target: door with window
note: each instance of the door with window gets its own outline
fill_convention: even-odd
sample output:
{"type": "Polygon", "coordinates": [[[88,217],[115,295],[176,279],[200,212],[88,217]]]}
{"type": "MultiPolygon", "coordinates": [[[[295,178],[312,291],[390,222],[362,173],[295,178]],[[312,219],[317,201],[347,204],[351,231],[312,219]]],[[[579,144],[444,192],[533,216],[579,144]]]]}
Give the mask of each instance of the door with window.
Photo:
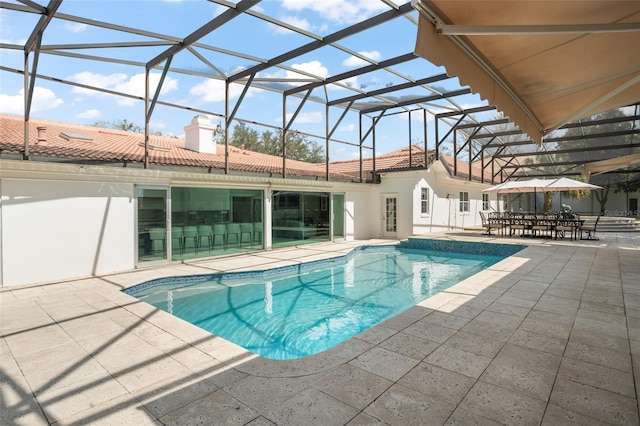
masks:
{"type": "Polygon", "coordinates": [[[168,192],[168,188],[158,187],[137,187],[136,192],[137,216],[137,264],[148,264],[151,262],[163,263],[168,261],[171,242],[168,237],[169,233],[168,204],[169,197],[168,192]]]}
{"type": "Polygon", "coordinates": [[[382,195],[382,225],[383,229],[382,236],[389,238],[395,238],[397,234],[397,196],[393,195],[382,195]]]}

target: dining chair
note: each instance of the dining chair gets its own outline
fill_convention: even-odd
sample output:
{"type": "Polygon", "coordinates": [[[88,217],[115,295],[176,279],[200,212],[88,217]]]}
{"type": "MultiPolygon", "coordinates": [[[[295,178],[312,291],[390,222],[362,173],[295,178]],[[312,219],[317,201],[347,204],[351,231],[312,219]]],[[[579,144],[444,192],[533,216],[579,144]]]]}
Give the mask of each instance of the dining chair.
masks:
{"type": "Polygon", "coordinates": [[[598,215],[594,223],[589,222],[591,221],[586,221],[579,227],[580,237],[581,240],[599,240],[599,238],[596,238],[596,229],[601,216],[602,215],[598,215]],[[587,236],[583,238],[583,232],[587,232],[587,236]]]}

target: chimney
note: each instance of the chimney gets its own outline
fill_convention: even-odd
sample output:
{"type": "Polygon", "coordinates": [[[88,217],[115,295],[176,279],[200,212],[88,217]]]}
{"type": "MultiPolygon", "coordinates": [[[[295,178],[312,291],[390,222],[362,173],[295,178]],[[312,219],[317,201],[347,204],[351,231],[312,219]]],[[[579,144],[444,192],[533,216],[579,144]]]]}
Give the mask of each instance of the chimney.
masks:
{"type": "Polygon", "coordinates": [[[45,143],[47,140],[46,132],[47,128],[46,126],[38,126],[37,129],[37,143],[45,143]]]}
{"type": "Polygon", "coordinates": [[[212,125],[209,117],[202,115],[198,115],[193,118],[190,124],[184,127],[185,133],[185,148],[196,152],[216,154],[216,144],[214,140],[215,126],[212,125]]]}

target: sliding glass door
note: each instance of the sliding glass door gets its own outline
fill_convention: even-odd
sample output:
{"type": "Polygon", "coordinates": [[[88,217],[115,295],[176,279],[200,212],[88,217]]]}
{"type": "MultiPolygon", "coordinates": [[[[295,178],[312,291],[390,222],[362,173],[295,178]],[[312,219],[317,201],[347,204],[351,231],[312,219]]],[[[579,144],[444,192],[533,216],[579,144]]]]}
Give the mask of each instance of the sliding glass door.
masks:
{"type": "Polygon", "coordinates": [[[161,262],[165,262],[169,260],[168,252],[170,243],[168,241],[168,229],[167,225],[168,221],[167,215],[168,189],[155,187],[137,187],[136,193],[137,213],[137,263],[161,262]]]}

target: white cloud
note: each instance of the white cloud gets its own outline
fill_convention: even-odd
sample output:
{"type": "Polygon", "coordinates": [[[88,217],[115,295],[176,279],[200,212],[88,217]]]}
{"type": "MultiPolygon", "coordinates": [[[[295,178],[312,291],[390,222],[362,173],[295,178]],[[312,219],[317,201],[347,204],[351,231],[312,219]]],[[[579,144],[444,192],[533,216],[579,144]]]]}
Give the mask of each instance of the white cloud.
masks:
{"type": "Polygon", "coordinates": [[[332,22],[342,24],[351,24],[359,22],[370,17],[374,14],[389,9],[384,3],[378,0],[358,0],[347,2],[343,0],[282,0],[282,7],[286,9],[300,12],[306,9],[309,9],[317,13],[323,18],[332,22]]]}
{"type": "MultiPolygon", "coordinates": [[[[65,103],[62,99],[57,97],[54,92],[49,89],[36,86],[34,89],[31,108],[31,113],[47,110],[54,109],[65,103]]],[[[15,114],[24,114],[24,89],[20,89],[17,95],[0,94],[0,112],[15,114]]]]}
{"type": "Polygon", "coordinates": [[[90,109],[77,114],[75,117],[79,119],[94,119],[98,118],[102,115],[100,111],[96,109],[90,109]]]}
{"type": "MultiPolygon", "coordinates": [[[[136,74],[130,77],[123,73],[117,73],[106,75],[95,73],[88,71],[84,71],[68,77],[69,80],[90,86],[116,91],[135,96],[144,97],[145,91],[145,73],[136,74]]],[[[74,87],[71,92],[91,96],[114,98],[117,99],[117,103],[122,106],[130,106],[136,103],[132,99],[121,97],[79,87],[74,87]]],[[[174,79],[170,77],[166,77],[160,93],[165,94],[178,89],[178,80],[174,79]]],[[[160,73],[150,73],[150,97],[154,94],[161,77],[160,73]]]]}
{"type": "MultiPolygon", "coordinates": [[[[300,70],[320,78],[325,78],[329,76],[328,69],[319,61],[315,61],[299,64],[294,64],[290,66],[292,68],[300,70]]],[[[298,79],[309,80],[313,78],[305,74],[294,72],[296,71],[284,70],[277,70],[271,74],[262,74],[259,76],[263,78],[286,79],[298,79]]],[[[291,85],[296,85],[301,84],[298,82],[292,82],[291,85]]]]}
{"type": "Polygon", "coordinates": [[[84,31],[88,28],[88,24],[66,22],[64,25],[64,28],[69,31],[73,33],[79,33],[84,31]]]}
{"type": "MultiPolygon", "coordinates": [[[[325,78],[329,76],[328,69],[319,61],[316,60],[300,64],[293,64],[292,68],[300,70],[318,77],[325,78]]],[[[309,78],[308,76],[290,71],[286,71],[286,78],[309,78]]]]}
{"type": "MultiPolygon", "coordinates": [[[[299,18],[294,16],[283,16],[279,19],[286,23],[307,31],[312,31],[312,27],[311,23],[307,20],[303,18],[299,18]]],[[[272,24],[268,24],[274,33],[279,34],[290,34],[291,31],[278,25],[272,24]]]]}
{"type": "MultiPolygon", "coordinates": [[[[200,98],[200,102],[219,102],[225,100],[225,85],[224,81],[215,79],[206,79],[201,83],[194,86],[188,91],[190,95],[200,98]]],[[[229,95],[230,99],[236,99],[242,92],[244,86],[240,84],[231,84],[229,88],[229,95]]],[[[251,96],[252,91],[257,89],[250,89],[247,94],[247,96],[251,96]]]]}
{"type": "MultiPolygon", "coordinates": [[[[307,123],[317,123],[322,122],[323,118],[322,113],[318,111],[313,111],[315,112],[299,113],[296,117],[295,122],[296,124],[307,123]]],[[[286,116],[288,122],[292,117],[294,113],[289,113],[286,116]]],[[[279,122],[282,120],[276,120],[279,122]]]]}
{"type": "MultiPolygon", "coordinates": [[[[343,65],[350,68],[361,67],[368,65],[370,65],[370,63],[355,56],[351,56],[342,62],[343,65]]],[[[379,61],[381,54],[376,50],[368,52],[364,51],[358,52],[360,54],[375,61],[379,61]]]]}
{"type": "Polygon", "coordinates": [[[339,126],[339,131],[344,132],[352,132],[356,130],[356,125],[354,124],[347,124],[349,125],[345,125],[339,126]]]}

